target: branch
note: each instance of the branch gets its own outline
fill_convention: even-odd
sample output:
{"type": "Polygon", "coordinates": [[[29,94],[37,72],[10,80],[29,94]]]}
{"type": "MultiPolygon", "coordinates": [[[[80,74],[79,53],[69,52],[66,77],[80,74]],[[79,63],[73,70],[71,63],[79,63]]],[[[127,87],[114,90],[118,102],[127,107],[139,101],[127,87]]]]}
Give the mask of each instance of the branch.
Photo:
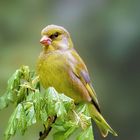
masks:
{"type": "Polygon", "coordinates": [[[40,132],[39,135],[40,136],[39,140],[44,140],[48,135],[52,128],[51,124],[52,125],[54,122],[55,124],[56,117],[57,116],[53,117],[49,117],[46,124],[44,124],[44,129],[45,127],[44,132],[40,132]]]}

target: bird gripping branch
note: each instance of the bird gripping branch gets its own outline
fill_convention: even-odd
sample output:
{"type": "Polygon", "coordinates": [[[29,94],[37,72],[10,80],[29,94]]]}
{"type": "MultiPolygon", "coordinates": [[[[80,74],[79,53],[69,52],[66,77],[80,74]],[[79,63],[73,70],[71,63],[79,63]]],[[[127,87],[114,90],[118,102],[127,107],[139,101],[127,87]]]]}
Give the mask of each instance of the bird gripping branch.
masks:
{"type": "Polygon", "coordinates": [[[89,109],[91,118],[94,120],[98,127],[100,131],[102,136],[105,137],[108,135],[108,132],[112,133],[115,137],[117,134],[109,125],[105,120],[101,114],[100,108],[95,90],[93,89],[87,68],[84,62],[78,54],[74,48],[73,45],[69,32],[64,28],[60,26],[54,25],[49,25],[43,29],[41,33],[42,38],[41,38],[40,42],[43,46],[43,50],[40,55],[37,64],[37,73],[40,79],[41,84],[45,88],[47,88],[51,86],[55,88],[59,93],[63,93],[70,97],[70,98],[74,99],[75,103],[86,102],[84,103],[88,104],[89,109]]]}

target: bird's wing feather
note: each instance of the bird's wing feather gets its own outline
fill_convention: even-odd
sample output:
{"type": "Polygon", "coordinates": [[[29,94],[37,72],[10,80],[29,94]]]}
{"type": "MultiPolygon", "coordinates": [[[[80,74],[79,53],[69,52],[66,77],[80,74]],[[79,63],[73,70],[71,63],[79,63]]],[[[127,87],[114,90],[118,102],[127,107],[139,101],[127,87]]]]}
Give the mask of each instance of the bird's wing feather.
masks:
{"type": "Polygon", "coordinates": [[[75,64],[73,68],[72,67],[73,72],[81,81],[88,91],[88,92],[92,99],[93,103],[99,112],[100,112],[100,109],[96,94],[96,93],[91,83],[88,71],[86,67],[86,66],[83,61],[75,50],[73,49],[71,52],[71,53],[75,59],[75,63],[74,61],[75,64]]]}

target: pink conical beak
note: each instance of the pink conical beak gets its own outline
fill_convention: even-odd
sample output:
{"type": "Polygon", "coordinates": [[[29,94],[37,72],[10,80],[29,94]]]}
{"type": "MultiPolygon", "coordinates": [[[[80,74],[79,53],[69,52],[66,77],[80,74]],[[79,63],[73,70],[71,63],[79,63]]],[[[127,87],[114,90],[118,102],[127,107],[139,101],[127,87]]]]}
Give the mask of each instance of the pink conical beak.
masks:
{"type": "Polygon", "coordinates": [[[40,38],[40,42],[42,45],[49,46],[50,45],[52,41],[49,37],[45,36],[42,36],[41,40],[40,38]]]}

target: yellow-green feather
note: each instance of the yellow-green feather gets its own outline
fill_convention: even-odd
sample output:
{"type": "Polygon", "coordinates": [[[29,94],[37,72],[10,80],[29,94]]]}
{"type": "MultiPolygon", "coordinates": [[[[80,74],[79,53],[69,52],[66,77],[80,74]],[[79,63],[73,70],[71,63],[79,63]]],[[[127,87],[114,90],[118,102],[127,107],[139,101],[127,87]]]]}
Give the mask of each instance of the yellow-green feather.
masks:
{"type": "Polygon", "coordinates": [[[65,28],[55,25],[49,25],[43,29],[41,34],[49,37],[51,35],[56,32],[59,32],[59,36],[53,40],[52,41],[51,45],[43,47],[43,51],[40,55],[37,65],[37,72],[39,76],[41,84],[42,84],[44,88],[49,88],[47,87],[53,86],[59,93],[63,93],[70,97],[74,99],[74,101],[78,103],[83,101],[88,104],[90,113],[93,120],[95,121],[99,128],[103,137],[106,137],[108,133],[109,132],[116,136],[117,136],[116,132],[110,127],[101,114],[96,94],[91,84],[89,75],[86,66],[81,58],[75,50],[74,50],[72,41],[69,34],[65,28]]]}

